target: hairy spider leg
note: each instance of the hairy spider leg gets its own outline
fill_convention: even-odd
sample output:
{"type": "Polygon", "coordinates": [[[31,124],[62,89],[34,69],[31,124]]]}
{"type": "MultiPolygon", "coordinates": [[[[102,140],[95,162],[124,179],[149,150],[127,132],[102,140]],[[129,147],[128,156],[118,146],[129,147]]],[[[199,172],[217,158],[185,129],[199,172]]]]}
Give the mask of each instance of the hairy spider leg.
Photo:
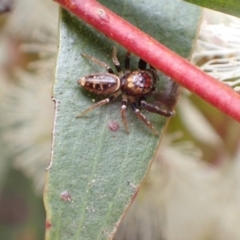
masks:
{"type": "Polygon", "coordinates": [[[129,130],[127,122],[126,113],[128,99],[126,95],[123,94],[122,96],[122,100],[121,113],[122,122],[123,122],[126,132],[129,133],[129,130]]]}
{"type": "Polygon", "coordinates": [[[127,51],[125,57],[124,68],[125,66],[125,72],[130,72],[130,60],[131,52],[129,51],[127,51]]]}
{"type": "Polygon", "coordinates": [[[120,89],[119,91],[116,92],[109,97],[102,100],[92,105],[88,108],[76,116],[76,118],[79,118],[85,115],[89,112],[108,103],[112,101],[118,97],[121,93],[120,89]]]}
{"type": "Polygon", "coordinates": [[[104,67],[109,73],[114,74],[114,72],[110,66],[103,62],[89,55],[85,54],[82,53],[81,55],[90,60],[94,62],[102,67],[104,67]]]}
{"type": "Polygon", "coordinates": [[[149,65],[150,67],[150,69],[148,69],[147,68],[147,62],[142,59],[139,59],[138,66],[139,69],[141,70],[145,70],[147,69],[147,71],[151,72],[154,79],[154,83],[155,82],[158,80],[158,76],[157,75],[156,70],[153,66],[149,65]]]}
{"type": "Polygon", "coordinates": [[[139,59],[138,66],[139,69],[142,70],[146,70],[147,65],[146,61],[142,60],[144,59],[139,59]]]}
{"type": "Polygon", "coordinates": [[[116,47],[113,48],[112,56],[112,60],[118,73],[120,77],[123,75],[123,70],[122,72],[121,66],[117,57],[116,51],[116,47]]]}
{"type": "Polygon", "coordinates": [[[136,107],[136,103],[134,101],[131,105],[132,108],[137,117],[145,123],[148,127],[154,134],[155,135],[157,136],[159,134],[158,132],[151,123],[145,116],[145,115],[141,113],[139,109],[136,107]]]}
{"type": "Polygon", "coordinates": [[[174,113],[174,112],[169,110],[161,109],[157,106],[147,103],[145,100],[141,100],[140,103],[141,107],[145,109],[150,112],[162,115],[166,117],[171,117],[174,113]]]}
{"type": "MultiPolygon", "coordinates": [[[[139,69],[142,70],[146,70],[147,66],[147,62],[142,59],[139,59],[138,66],[139,69]]],[[[150,66],[150,70],[154,70],[156,73],[156,70],[153,66],[149,65],[150,66]]]]}

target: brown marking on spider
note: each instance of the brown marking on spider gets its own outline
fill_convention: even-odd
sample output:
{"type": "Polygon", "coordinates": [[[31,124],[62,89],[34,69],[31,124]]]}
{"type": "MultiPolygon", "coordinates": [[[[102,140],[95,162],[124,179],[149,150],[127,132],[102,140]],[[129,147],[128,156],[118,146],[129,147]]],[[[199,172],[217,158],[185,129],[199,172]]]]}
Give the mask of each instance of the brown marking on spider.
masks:
{"type": "Polygon", "coordinates": [[[158,77],[155,69],[151,66],[147,70],[147,64],[144,60],[140,59],[138,65],[139,70],[134,71],[130,71],[130,52],[127,52],[125,59],[125,72],[122,71],[120,64],[116,55],[116,47],[113,50],[112,60],[119,75],[115,75],[114,72],[109,65],[93,57],[86,54],[81,55],[85,57],[105,68],[109,73],[101,73],[91,74],[84,77],[78,80],[77,83],[82,87],[90,92],[100,95],[108,95],[110,96],[94,104],[78,115],[77,117],[81,117],[96,108],[106,104],[113,100],[122,94],[122,99],[121,114],[122,120],[127,133],[129,132],[126,116],[125,114],[128,102],[130,102],[132,109],[138,118],[143,121],[154,134],[158,135],[157,131],[151,123],[141,112],[138,108],[137,105],[144,109],[148,111],[168,117],[172,116],[173,112],[169,110],[161,109],[156,105],[147,103],[145,99],[148,95],[152,94],[155,90],[155,85],[158,80],[158,77]]]}

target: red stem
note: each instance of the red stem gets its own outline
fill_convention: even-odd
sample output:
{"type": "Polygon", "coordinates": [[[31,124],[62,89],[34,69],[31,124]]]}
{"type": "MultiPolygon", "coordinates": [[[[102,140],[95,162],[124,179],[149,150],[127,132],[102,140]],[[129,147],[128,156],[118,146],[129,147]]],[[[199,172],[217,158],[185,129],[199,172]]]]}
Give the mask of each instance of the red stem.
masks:
{"type": "Polygon", "coordinates": [[[62,6],[104,34],[109,38],[117,42],[124,47],[140,57],[183,86],[196,94],[217,108],[240,122],[240,95],[225,84],[206,74],[181,57],[164,46],[148,35],[142,32],[138,29],[118,16],[114,13],[94,0],[54,0],[62,6]]]}

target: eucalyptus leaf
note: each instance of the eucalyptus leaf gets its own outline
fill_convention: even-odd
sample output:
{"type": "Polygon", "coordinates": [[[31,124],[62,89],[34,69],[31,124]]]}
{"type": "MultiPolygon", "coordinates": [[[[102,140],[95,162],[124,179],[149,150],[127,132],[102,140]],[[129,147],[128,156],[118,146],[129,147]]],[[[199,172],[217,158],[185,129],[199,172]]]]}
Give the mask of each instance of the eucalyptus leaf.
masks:
{"type": "Polygon", "coordinates": [[[238,17],[240,17],[240,7],[239,0],[227,0],[229,1],[223,0],[184,0],[186,1],[203,7],[207,8],[224,13],[232,15],[238,17]]]}
{"type": "MultiPolygon", "coordinates": [[[[130,133],[126,134],[121,118],[120,108],[121,104],[121,97],[113,102],[96,109],[81,118],[75,118],[78,114],[100,99],[97,95],[91,95],[77,85],[77,80],[81,77],[94,73],[107,71],[96,64],[81,56],[81,53],[88,54],[108,64],[114,69],[111,59],[112,49],[116,46],[119,60],[123,66],[126,50],[111,41],[104,36],[63,9],[60,19],[60,40],[53,94],[57,104],[53,135],[52,164],[48,171],[45,192],[45,204],[47,212],[47,228],[46,239],[77,239],[88,240],[109,238],[117,223],[136,192],[136,188],[144,177],[157,149],[161,136],[155,137],[144,123],[137,119],[133,112],[128,107],[127,116],[130,133]],[[110,126],[117,126],[116,130],[110,126]]],[[[181,55],[186,58],[190,56],[201,16],[201,9],[178,0],[167,1],[163,0],[151,1],[126,1],[106,0],[100,2],[122,17],[181,55]]],[[[164,98],[175,103],[178,87],[159,72],[159,80],[157,87],[160,92],[169,94],[169,98],[164,98]],[[168,87],[175,86],[172,90],[168,87]]],[[[168,121],[165,117],[144,111],[146,116],[159,132],[163,133],[168,121]]],[[[137,69],[137,56],[131,56],[131,69],[137,69]]]]}

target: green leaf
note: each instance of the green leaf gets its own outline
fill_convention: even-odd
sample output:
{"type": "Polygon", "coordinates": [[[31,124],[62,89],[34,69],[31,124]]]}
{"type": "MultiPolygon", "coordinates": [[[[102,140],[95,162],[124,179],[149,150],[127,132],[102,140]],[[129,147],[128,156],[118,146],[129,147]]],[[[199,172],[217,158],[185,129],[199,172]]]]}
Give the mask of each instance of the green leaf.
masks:
{"type": "Polygon", "coordinates": [[[238,17],[240,17],[240,7],[239,0],[201,0],[184,0],[186,1],[203,7],[211,9],[217,11],[232,15],[238,17]]]}
{"type": "MultiPolygon", "coordinates": [[[[47,212],[47,228],[46,239],[81,239],[85,240],[102,239],[107,239],[114,229],[124,210],[129,204],[136,190],[133,186],[138,185],[145,175],[159,143],[161,136],[155,137],[145,124],[138,120],[132,111],[128,108],[127,115],[130,133],[126,133],[122,124],[120,111],[121,99],[115,101],[92,111],[84,117],[77,119],[76,116],[92,104],[92,98],[99,100],[97,96],[90,95],[77,85],[77,79],[92,73],[106,71],[95,64],[84,58],[79,54],[86,53],[107,63],[112,67],[111,56],[113,46],[117,46],[119,60],[123,65],[125,50],[76,18],[65,11],[62,11],[60,22],[60,42],[56,70],[56,78],[53,92],[57,103],[56,116],[54,125],[53,140],[52,165],[48,172],[45,193],[45,204],[47,212]],[[117,123],[120,128],[116,131],[111,131],[109,127],[110,123],[117,123]]],[[[182,2],[178,0],[166,1],[126,1],[122,2],[106,0],[101,2],[118,14],[184,57],[189,57],[198,26],[201,13],[200,8],[182,2]]],[[[143,112],[159,132],[163,132],[167,122],[167,118],[146,112],[143,112]]],[[[168,81],[166,77],[159,73],[161,79],[157,87],[162,91],[165,87],[169,92],[169,86],[177,86],[168,81]]],[[[167,96],[167,100],[175,102],[177,88],[173,88],[172,92],[167,96]]],[[[137,68],[137,57],[133,55],[131,63],[133,69],[137,68]]]]}

